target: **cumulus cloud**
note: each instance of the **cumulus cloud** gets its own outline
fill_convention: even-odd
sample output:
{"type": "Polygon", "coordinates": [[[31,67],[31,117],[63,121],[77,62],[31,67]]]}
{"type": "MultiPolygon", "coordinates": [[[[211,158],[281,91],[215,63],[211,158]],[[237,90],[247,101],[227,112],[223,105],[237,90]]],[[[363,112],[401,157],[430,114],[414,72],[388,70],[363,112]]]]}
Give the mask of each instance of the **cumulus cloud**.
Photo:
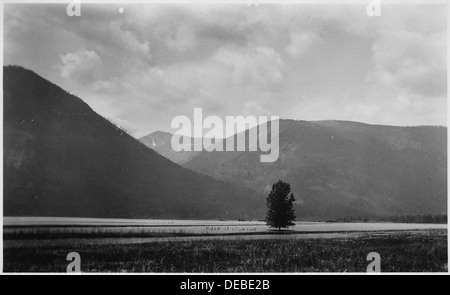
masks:
{"type": "Polygon", "coordinates": [[[136,53],[146,58],[150,58],[150,42],[147,40],[143,41],[140,40],[135,32],[131,30],[127,30],[121,21],[112,21],[109,25],[108,36],[110,37],[110,41],[120,48],[127,50],[130,54],[136,53]]]}
{"type": "Polygon", "coordinates": [[[165,41],[166,46],[170,49],[174,49],[183,52],[187,50],[189,50],[194,49],[196,44],[194,38],[194,33],[192,28],[184,24],[177,27],[173,35],[172,36],[168,36],[166,40],[165,41]]]}
{"type": "Polygon", "coordinates": [[[69,78],[73,78],[80,79],[85,82],[87,81],[91,81],[101,69],[102,65],[102,61],[98,54],[94,51],[84,50],[86,49],[82,49],[76,52],[69,52],[65,54],[60,54],[60,59],[62,64],[59,66],[61,77],[66,79],[69,78]]]}
{"type": "Polygon", "coordinates": [[[286,51],[293,57],[298,57],[306,53],[308,50],[314,43],[319,41],[321,39],[315,33],[311,32],[304,32],[300,33],[292,32],[290,35],[290,42],[286,47],[286,51]]]}
{"type": "Polygon", "coordinates": [[[426,35],[399,29],[392,29],[382,33],[379,39],[373,44],[374,60],[374,69],[368,73],[368,79],[374,79],[386,86],[396,86],[410,92],[428,96],[441,96],[446,94],[446,49],[445,32],[426,35]]]}
{"type": "Polygon", "coordinates": [[[265,47],[253,47],[235,50],[226,48],[219,48],[212,58],[214,60],[230,69],[232,77],[233,83],[236,87],[258,87],[276,84],[283,80],[283,75],[284,63],[279,54],[274,49],[265,47]]]}
{"type": "Polygon", "coordinates": [[[79,90],[80,95],[100,114],[113,118],[135,131],[137,136],[159,129],[168,131],[173,115],[190,115],[194,107],[203,107],[205,114],[224,115],[270,114],[295,119],[342,119],[393,125],[446,124],[446,9],[438,5],[383,5],[381,17],[367,17],[365,5],[193,5],[131,4],[115,5],[87,4],[83,6],[81,17],[69,18],[65,12],[66,5],[48,5],[6,4],[5,9],[5,23],[4,58],[6,64],[18,64],[29,68],[68,90],[79,90]],[[125,8],[123,13],[118,12],[119,7],[125,8]]]}

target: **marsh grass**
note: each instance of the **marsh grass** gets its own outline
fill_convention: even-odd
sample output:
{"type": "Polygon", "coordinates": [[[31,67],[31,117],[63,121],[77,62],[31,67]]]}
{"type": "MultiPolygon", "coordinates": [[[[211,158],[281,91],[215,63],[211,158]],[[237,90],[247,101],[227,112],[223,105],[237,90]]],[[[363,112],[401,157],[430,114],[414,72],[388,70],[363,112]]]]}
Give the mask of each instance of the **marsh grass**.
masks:
{"type": "Polygon", "coordinates": [[[378,252],[381,256],[381,268],[383,272],[447,272],[447,231],[424,234],[408,234],[368,235],[360,237],[341,239],[264,240],[217,240],[162,242],[120,245],[113,244],[103,245],[88,245],[81,243],[71,246],[38,247],[37,245],[23,248],[4,248],[4,272],[65,272],[67,264],[66,257],[69,252],[76,251],[81,255],[81,269],[85,272],[234,272],[365,272],[369,262],[365,260],[369,252],[378,252]]]}

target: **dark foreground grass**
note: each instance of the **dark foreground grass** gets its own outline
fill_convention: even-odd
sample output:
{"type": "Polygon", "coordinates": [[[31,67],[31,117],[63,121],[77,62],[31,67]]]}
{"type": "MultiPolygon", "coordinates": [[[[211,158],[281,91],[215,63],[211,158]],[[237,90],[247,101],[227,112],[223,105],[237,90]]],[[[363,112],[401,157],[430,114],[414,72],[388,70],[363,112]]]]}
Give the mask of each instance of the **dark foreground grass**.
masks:
{"type": "Polygon", "coordinates": [[[267,240],[235,240],[176,242],[158,242],[142,244],[120,245],[100,245],[92,246],[80,244],[76,246],[12,248],[4,248],[4,272],[65,272],[68,263],[66,257],[68,253],[74,251],[81,255],[81,269],[85,272],[365,272],[369,262],[365,260],[369,252],[378,252],[381,257],[381,271],[386,272],[447,272],[447,235],[446,234],[391,234],[378,236],[370,235],[363,237],[344,239],[267,240]]]}

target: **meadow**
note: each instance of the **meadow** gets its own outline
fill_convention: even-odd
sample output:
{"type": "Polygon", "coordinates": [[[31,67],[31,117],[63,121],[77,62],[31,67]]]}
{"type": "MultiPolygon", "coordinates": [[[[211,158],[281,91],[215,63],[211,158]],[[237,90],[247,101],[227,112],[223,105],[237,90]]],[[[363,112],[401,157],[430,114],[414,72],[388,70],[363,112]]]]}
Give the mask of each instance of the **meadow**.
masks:
{"type": "Polygon", "coordinates": [[[353,237],[322,239],[251,239],[207,240],[175,241],[121,244],[87,244],[82,240],[78,240],[69,245],[53,246],[41,246],[37,240],[31,240],[27,247],[5,247],[4,252],[4,272],[65,272],[68,263],[65,258],[69,252],[76,251],[81,256],[81,271],[86,272],[173,272],[180,273],[201,272],[222,273],[249,272],[365,272],[369,263],[366,259],[368,253],[375,252],[381,254],[381,272],[447,272],[447,232],[442,229],[428,232],[367,233],[353,237]]]}
{"type": "Polygon", "coordinates": [[[443,224],[348,223],[315,223],[299,222],[292,229],[280,231],[268,229],[262,222],[239,221],[125,220],[31,218],[5,218],[3,232],[4,272],[65,272],[68,264],[67,253],[76,252],[81,255],[81,271],[86,272],[213,272],[365,272],[368,264],[366,257],[371,251],[381,254],[382,272],[447,272],[447,226],[443,224]]]}

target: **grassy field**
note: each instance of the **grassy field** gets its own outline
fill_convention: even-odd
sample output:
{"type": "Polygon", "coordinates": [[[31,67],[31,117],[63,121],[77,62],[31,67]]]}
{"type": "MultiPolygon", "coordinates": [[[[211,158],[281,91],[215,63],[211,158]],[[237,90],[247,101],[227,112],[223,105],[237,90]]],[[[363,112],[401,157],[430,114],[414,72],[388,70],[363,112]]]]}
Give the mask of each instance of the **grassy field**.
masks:
{"type": "Polygon", "coordinates": [[[25,247],[4,247],[4,272],[65,272],[68,263],[66,257],[68,253],[74,251],[81,255],[81,271],[86,272],[257,272],[365,272],[369,262],[365,260],[369,252],[378,252],[381,257],[381,271],[386,272],[447,272],[447,230],[435,230],[421,233],[408,232],[388,233],[381,234],[367,233],[360,236],[349,238],[319,239],[251,240],[205,240],[157,242],[133,244],[88,244],[81,239],[71,245],[49,246],[41,246],[39,240],[29,240],[25,247]]]}

